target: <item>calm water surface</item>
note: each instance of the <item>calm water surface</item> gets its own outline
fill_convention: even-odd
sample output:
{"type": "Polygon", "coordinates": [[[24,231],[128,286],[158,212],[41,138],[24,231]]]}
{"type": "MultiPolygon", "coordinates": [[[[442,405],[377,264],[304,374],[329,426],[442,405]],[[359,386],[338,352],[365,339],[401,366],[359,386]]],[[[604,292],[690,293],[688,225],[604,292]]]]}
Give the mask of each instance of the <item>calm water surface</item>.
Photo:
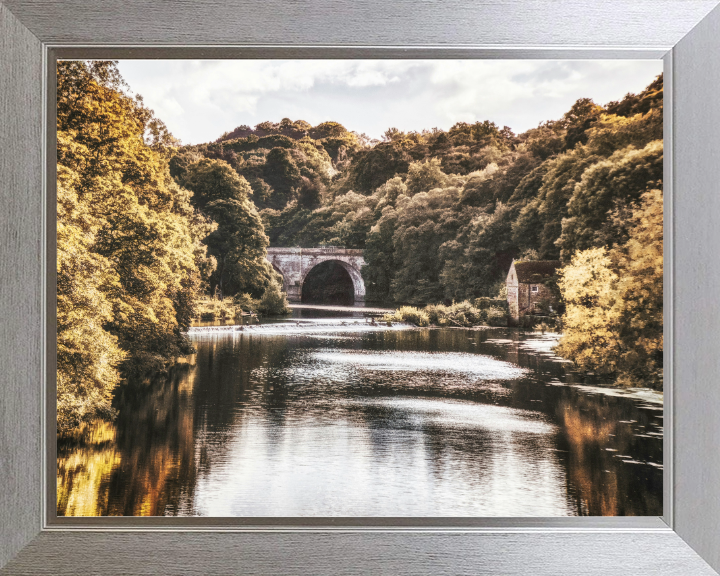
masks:
{"type": "Polygon", "coordinates": [[[123,386],[114,402],[120,413],[115,423],[89,427],[84,440],[63,440],[58,447],[58,514],[63,515],[294,516],[511,516],[662,515],[662,396],[649,391],[628,393],[579,384],[567,365],[551,353],[556,336],[509,329],[415,329],[364,325],[362,318],[318,316],[321,312],[295,311],[296,319],[256,327],[195,330],[191,335],[198,353],[166,378],[123,386]]]}

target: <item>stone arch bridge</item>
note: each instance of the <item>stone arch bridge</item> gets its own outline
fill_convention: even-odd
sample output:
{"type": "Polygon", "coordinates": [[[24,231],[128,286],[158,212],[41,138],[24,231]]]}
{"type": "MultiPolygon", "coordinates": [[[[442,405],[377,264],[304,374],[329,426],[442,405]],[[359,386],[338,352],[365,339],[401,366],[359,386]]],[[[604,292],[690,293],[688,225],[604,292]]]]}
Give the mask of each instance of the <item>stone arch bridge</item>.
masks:
{"type": "Polygon", "coordinates": [[[365,262],[363,256],[363,250],[328,247],[324,248],[267,248],[267,259],[283,277],[283,288],[290,302],[300,302],[302,298],[302,290],[303,284],[313,268],[322,263],[331,261],[337,263],[345,269],[353,283],[354,293],[354,299],[356,303],[363,303],[365,299],[365,287],[360,271],[365,262]]]}

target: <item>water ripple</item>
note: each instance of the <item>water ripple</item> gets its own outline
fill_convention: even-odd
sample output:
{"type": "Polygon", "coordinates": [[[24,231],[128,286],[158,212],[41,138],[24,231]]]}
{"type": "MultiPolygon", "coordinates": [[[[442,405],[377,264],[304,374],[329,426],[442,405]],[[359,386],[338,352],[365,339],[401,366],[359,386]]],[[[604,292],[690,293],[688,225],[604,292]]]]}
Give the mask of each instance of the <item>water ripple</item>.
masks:
{"type": "Polygon", "coordinates": [[[487,380],[508,380],[522,377],[530,371],[514,364],[496,359],[489,356],[466,353],[437,353],[382,351],[361,351],[353,352],[328,350],[313,353],[312,358],[323,363],[351,365],[365,370],[380,371],[403,371],[407,372],[426,371],[449,372],[467,374],[487,380]]]}

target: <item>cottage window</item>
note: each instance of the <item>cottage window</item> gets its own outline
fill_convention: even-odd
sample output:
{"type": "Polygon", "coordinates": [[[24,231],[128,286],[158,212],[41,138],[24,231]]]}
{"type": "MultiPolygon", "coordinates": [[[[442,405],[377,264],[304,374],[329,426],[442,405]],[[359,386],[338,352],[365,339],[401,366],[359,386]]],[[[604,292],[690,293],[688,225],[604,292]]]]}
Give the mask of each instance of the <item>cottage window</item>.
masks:
{"type": "Polygon", "coordinates": [[[531,288],[531,292],[533,293],[537,293],[538,291],[538,286],[536,285],[532,285],[531,288]]]}

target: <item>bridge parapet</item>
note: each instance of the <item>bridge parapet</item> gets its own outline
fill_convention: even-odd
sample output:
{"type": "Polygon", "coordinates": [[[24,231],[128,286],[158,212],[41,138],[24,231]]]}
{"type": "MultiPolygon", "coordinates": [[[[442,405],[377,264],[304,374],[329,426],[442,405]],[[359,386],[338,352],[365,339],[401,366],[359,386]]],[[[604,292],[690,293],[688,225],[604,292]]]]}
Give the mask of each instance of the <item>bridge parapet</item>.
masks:
{"type": "Polygon", "coordinates": [[[268,255],[269,256],[273,254],[283,254],[304,255],[313,256],[329,254],[337,255],[358,256],[362,257],[364,251],[361,249],[351,249],[336,247],[299,248],[297,247],[272,247],[267,249],[268,255]]]}

